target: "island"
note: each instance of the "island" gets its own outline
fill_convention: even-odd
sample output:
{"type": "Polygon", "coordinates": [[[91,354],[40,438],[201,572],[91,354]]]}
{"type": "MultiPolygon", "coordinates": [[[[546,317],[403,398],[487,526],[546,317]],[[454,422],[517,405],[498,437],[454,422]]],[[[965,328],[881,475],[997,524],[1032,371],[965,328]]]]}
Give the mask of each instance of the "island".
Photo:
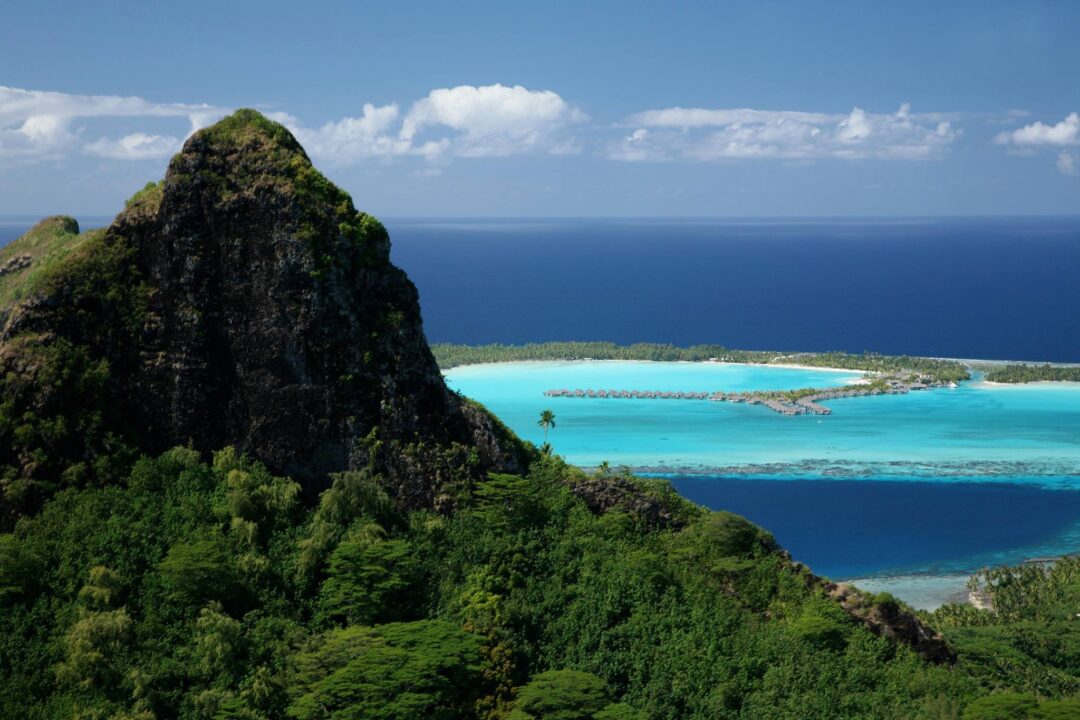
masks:
{"type": "MultiPolygon", "coordinates": [[[[894,598],[831,582],[792,558],[770,533],[737,515],[692,504],[663,482],[607,470],[589,473],[515,436],[496,416],[447,388],[423,334],[417,290],[390,258],[389,233],[318,170],[286,127],[243,109],[188,138],[161,181],[144,188],[103,231],[82,232],[70,217],[47,218],[0,258],[0,717],[223,720],[353,718],[471,720],[891,719],[1000,717],[1005,706],[1076,718],[1078,565],[1066,559],[1050,568],[999,570],[978,587],[994,610],[951,604],[934,613],[917,613],[894,598]]],[[[958,362],[835,354],[775,356],[709,349],[696,360],[794,362],[956,382],[968,376],[958,362]]],[[[597,346],[585,345],[579,357],[600,357],[597,346]]]]}
{"type": "Polygon", "coordinates": [[[958,383],[972,378],[968,368],[960,361],[906,356],[889,356],[873,353],[856,354],[840,352],[814,353],[735,350],[716,345],[700,345],[683,348],[670,345],[643,343],[625,346],[604,342],[553,342],[515,346],[498,344],[479,346],[436,344],[431,349],[443,370],[470,364],[535,360],[623,360],[716,362],[854,370],[865,373],[865,380],[843,387],[813,387],[790,390],[760,390],[729,392],[720,389],[672,391],[642,389],[580,388],[553,388],[544,392],[544,396],[556,398],[682,400],[742,403],[759,406],[785,416],[831,414],[831,409],[819,403],[838,399],[877,395],[895,395],[934,388],[957,387],[958,383]]]}
{"type": "Polygon", "coordinates": [[[458,366],[484,363],[526,361],[623,360],[703,362],[707,361],[769,365],[789,365],[850,370],[904,377],[913,382],[920,378],[935,383],[945,384],[971,379],[969,369],[963,361],[912,356],[889,356],[876,353],[818,352],[785,352],[729,349],[721,345],[695,345],[684,348],[668,344],[642,343],[623,345],[607,342],[547,342],[518,345],[491,344],[473,345],[438,343],[432,345],[432,351],[441,369],[446,370],[458,366]]]}
{"type": "Polygon", "coordinates": [[[1080,382],[1080,365],[1020,363],[1011,363],[1003,365],[996,365],[989,367],[986,371],[984,379],[989,382],[1015,384],[1020,383],[1043,382],[1080,382]]]}

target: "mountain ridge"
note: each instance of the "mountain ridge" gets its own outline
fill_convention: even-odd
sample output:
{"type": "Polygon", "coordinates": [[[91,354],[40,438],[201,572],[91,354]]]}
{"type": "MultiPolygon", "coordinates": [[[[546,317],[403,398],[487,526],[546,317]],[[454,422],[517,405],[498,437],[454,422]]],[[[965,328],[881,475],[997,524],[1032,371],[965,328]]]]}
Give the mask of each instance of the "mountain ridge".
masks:
{"type": "MultiPolygon", "coordinates": [[[[528,452],[502,425],[446,389],[423,334],[417,291],[406,275],[389,261],[389,234],[374,217],[356,210],[350,197],[320,174],[290,132],[252,110],[242,110],[191,136],[170,163],[165,178],[135,194],[109,227],[72,242],[70,253],[49,267],[22,269],[33,281],[1,315],[0,356],[12,417],[31,421],[0,426],[0,467],[8,489],[83,483],[116,470],[93,466],[99,451],[120,444],[132,455],[186,444],[207,452],[230,444],[318,492],[329,474],[367,464],[373,439],[399,451],[379,453],[389,488],[405,507],[431,507],[451,501],[430,477],[454,475],[460,483],[491,470],[521,471],[528,452]],[[111,406],[100,418],[55,419],[76,407],[111,406]],[[43,378],[50,374],[76,381],[54,393],[43,378]],[[390,461],[409,453],[408,463],[390,461]]],[[[77,224],[61,218],[39,224],[36,235],[77,236],[77,224]]]]}

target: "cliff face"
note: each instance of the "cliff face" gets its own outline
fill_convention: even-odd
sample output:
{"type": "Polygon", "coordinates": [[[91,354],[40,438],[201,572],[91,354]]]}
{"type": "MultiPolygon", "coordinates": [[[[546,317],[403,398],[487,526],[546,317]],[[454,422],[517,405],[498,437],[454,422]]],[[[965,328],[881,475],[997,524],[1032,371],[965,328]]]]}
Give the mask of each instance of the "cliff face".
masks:
{"type": "Polygon", "coordinates": [[[37,421],[66,411],[60,404],[103,407],[82,448],[75,438],[62,438],[63,461],[41,456],[41,443],[0,426],[0,465],[8,481],[94,471],[95,443],[128,445],[137,451],[156,452],[181,443],[208,450],[231,444],[316,489],[330,472],[365,466],[371,457],[382,458],[389,485],[404,505],[436,505],[447,472],[477,475],[487,469],[519,470],[524,457],[520,444],[497,422],[448,391],[424,338],[417,293],[407,276],[389,261],[389,237],[379,221],[355,209],[349,196],[319,174],[295,139],[281,126],[245,109],[194,135],[170,164],[164,181],[140,191],[106,231],[80,245],[9,310],[0,338],[0,362],[8,379],[9,419],[29,411],[37,421]],[[94,382],[64,388],[47,377],[57,367],[70,375],[98,369],[94,382]],[[413,460],[389,462],[403,453],[413,460]]]}

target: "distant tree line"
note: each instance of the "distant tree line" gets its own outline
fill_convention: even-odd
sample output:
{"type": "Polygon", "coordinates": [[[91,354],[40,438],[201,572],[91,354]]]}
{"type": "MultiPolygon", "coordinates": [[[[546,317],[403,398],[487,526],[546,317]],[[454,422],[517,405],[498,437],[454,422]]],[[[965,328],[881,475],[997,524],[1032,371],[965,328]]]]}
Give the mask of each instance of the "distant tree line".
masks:
{"type": "Polygon", "coordinates": [[[581,360],[706,361],[710,360],[754,364],[794,363],[808,366],[837,368],[879,373],[920,375],[937,382],[957,382],[971,378],[967,368],[957,361],[907,356],[891,356],[868,352],[861,353],[831,352],[817,353],[738,350],[718,345],[697,345],[682,347],[666,344],[642,343],[623,345],[607,342],[547,342],[518,345],[492,344],[483,345],[435,344],[432,349],[441,368],[446,369],[464,365],[499,362],[581,360]]]}
{"type": "Polygon", "coordinates": [[[1080,366],[1067,366],[1044,364],[1040,365],[1030,364],[1009,364],[988,370],[985,377],[989,381],[1003,383],[1023,383],[1043,381],[1068,382],[1080,382],[1080,366]]]}

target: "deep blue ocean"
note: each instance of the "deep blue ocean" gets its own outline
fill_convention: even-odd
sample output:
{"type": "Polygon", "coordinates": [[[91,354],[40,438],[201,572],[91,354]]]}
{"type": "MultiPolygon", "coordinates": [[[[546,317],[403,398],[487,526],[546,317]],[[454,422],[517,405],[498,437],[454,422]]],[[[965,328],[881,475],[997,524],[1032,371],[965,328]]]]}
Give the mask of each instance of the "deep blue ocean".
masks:
{"type": "Polygon", "coordinates": [[[743,349],[878,351],[883,353],[995,359],[1025,359],[1080,362],[1080,218],[756,221],[714,220],[389,220],[394,259],[418,284],[429,341],[467,343],[590,340],[669,342],[675,344],[715,343],[743,349]]]}
{"type": "Polygon", "coordinates": [[[772,532],[780,543],[817,572],[841,579],[880,574],[945,574],[971,571],[984,566],[1019,563],[1025,559],[1076,551],[1079,538],[1080,493],[1005,482],[962,483],[847,480],[795,480],[781,481],[685,475],[671,479],[679,493],[698,503],[740,514],[772,532]]]}

